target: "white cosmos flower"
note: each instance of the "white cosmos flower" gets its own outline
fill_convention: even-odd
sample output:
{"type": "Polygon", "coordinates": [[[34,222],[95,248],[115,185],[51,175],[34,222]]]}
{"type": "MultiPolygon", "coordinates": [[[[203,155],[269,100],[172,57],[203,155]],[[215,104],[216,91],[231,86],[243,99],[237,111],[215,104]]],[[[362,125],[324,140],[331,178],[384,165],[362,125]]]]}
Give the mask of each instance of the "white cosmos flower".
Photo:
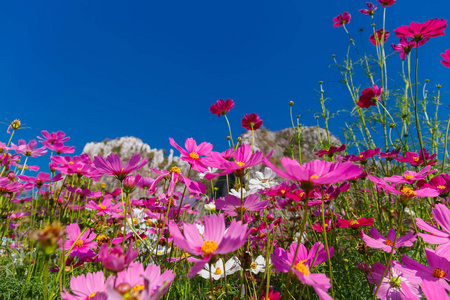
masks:
{"type": "MultiPolygon", "coordinates": [[[[248,196],[257,192],[258,191],[254,189],[250,189],[249,191],[246,191],[243,187],[242,189],[243,197],[246,198],[248,196]]],[[[239,190],[231,189],[230,194],[240,199],[241,197],[241,188],[237,189],[239,190]]]]}
{"type": "Polygon", "coordinates": [[[211,271],[210,269],[210,265],[206,264],[204,268],[200,271],[197,274],[206,279],[210,279],[212,277],[213,280],[219,280],[219,279],[224,277],[226,270],[226,275],[228,276],[235,273],[236,271],[240,270],[239,260],[235,257],[233,257],[225,263],[225,267],[222,259],[219,259],[216,263],[211,265],[211,271]]]}
{"type": "Polygon", "coordinates": [[[260,272],[265,272],[266,261],[264,257],[261,255],[259,255],[252,263],[250,266],[250,269],[249,269],[252,273],[257,274],[260,272]]]}
{"type": "Polygon", "coordinates": [[[198,173],[198,176],[201,177],[199,178],[203,180],[206,175],[206,174],[211,173],[215,173],[219,170],[217,168],[207,167],[208,170],[206,172],[202,173],[198,173]]]}
{"type": "Polygon", "coordinates": [[[207,211],[213,211],[217,208],[216,207],[214,202],[209,202],[211,203],[208,203],[204,205],[204,209],[207,211]]]}
{"type": "Polygon", "coordinates": [[[256,172],[256,179],[250,179],[249,183],[249,187],[252,191],[252,189],[257,190],[269,188],[276,185],[278,183],[273,180],[274,179],[276,175],[270,168],[266,167],[264,171],[264,175],[262,172],[256,172]]]}

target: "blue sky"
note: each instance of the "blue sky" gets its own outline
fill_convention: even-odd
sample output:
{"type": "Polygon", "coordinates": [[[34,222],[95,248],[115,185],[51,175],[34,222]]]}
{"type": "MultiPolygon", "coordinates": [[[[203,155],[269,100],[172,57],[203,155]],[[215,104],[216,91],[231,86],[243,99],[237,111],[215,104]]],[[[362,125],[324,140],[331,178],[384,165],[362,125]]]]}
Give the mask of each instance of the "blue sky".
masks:
{"type": "MultiPolygon", "coordinates": [[[[209,107],[219,98],[232,98],[237,104],[229,115],[235,137],[242,132],[240,121],[244,114],[257,112],[267,127],[277,131],[290,126],[288,100],[295,100],[294,113],[302,116],[302,125],[315,125],[314,112],[320,109],[318,98],[318,81],[324,81],[325,96],[329,98],[327,105],[331,112],[351,108],[352,103],[331,60],[331,53],[341,59],[347,50],[348,40],[343,28],[332,28],[332,18],[345,11],[353,14],[349,29],[360,46],[359,28],[364,28],[362,35],[367,51],[373,54],[374,50],[368,41],[371,30],[369,17],[357,12],[366,6],[363,1],[105,1],[9,1],[4,3],[0,12],[1,43],[0,50],[0,96],[2,100],[1,119],[19,119],[32,128],[19,131],[16,138],[34,139],[43,130],[54,131],[63,130],[72,138],[66,145],[75,145],[78,154],[86,142],[126,136],[137,136],[154,148],[170,148],[169,136],[182,144],[187,137],[194,137],[198,142],[209,141],[219,150],[225,150],[227,129],[224,119],[210,114],[209,107]]],[[[387,12],[387,29],[392,32],[387,44],[399,42],[392,30],[412,21],[424,22],[431,18],[449,18],[450,2],[443,0],[424,1],[412,0],[398,0],[387,12]]],[[[421,49],[420,78],[443,84],[443,117],[447,115],[449,71],[440,64],[440,53],[450,47],[450,36],[433,38],[421,49]]],[[[332,121],[333,133],[341,137],[342,121],[346,115],[332,121]]],[[[389,57],[389,67],[398,67],[401,63],[397,54],[389,57]]],[[[402,84],[391,68],[392,86],[402,84]]],[[[381,8],[379,4],[376,16],[377,28],[381,27],[381,8]]],[[[0,132],[0,140],[7,141],[6,126],[0,132]]],[[[361,77],[361,88],[367,87],[368,81],[361,77]]]]}

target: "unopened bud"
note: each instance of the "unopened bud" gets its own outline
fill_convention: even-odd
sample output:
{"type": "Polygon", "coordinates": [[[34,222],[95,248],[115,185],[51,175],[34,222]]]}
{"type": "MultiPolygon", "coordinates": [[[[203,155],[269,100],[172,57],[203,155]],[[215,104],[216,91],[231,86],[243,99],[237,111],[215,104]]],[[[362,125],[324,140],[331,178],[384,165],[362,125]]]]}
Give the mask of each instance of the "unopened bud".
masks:
{"type": "Polygon", "coordinates": [[[292,106],[294,105],[294,103],[291,99],[291,101],[289,101],[289,105],[292,106]]]}

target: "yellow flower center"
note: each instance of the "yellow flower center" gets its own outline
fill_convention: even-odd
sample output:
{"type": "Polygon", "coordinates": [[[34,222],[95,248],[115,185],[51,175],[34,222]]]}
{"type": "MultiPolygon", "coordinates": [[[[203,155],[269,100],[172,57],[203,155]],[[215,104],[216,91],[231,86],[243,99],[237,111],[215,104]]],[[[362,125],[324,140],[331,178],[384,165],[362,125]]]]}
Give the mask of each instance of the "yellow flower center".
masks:
{"type": "Polygon", "coordinates": [[[79,240],[75,242],[75,245],[78,247],[82,247],[84,243],[82,240],[79,240]]]}
{"type": "Polygon", "coordinates": [[[208,241],[204,241],[203,246],[202,244],[201,250],[205,255],[209,255],[213,253],[218,247],[217,243],[215,241],[207,240],[208,241]]]}
{"type": "Polygon", "coordinates": [[[181,170],[176,166],[175,166],[171,168],[170,173],[176,173],[181,174],[181,170]]]}
{"type": "Polygon", "coordinates": [[[413,175],[406,175],[404,176],[405,180],[411,180],[413,177],[413,175]]]}
{"type": "Polygon", "coordinates": [[[386,239],[386,241],[384,243],[389,246],[392,246],[393,244],[392,240],[388,239],[386,239]]]}
{"type": "Polygon", "coordinates": [[[235,162],[241,167],[243,167],[245,164],[245,162],[237,161],[235,162]]]}
{"type": "Polygon", "coordinates": [[[315,174],[313,174],[310,178],[309,182],[310,180],[311,182],[313,178],[314,179],[320,178],[315,174]]]}
{"type": "Polygon", "coordinates": [[[147,225],[150,226],[153,224],[151,220],[149,219],[147,219],[146,222],[147,225]]]}
{"type": "Polygon", "coordinates": [[[195,160],[199,158],[199,155],[195,152],[193,152],[189,154],[190,158],[195,159],[195,160]]]}
{"type": "Polygon", "coordinates": [[[354,220],[350,222],[350,225],[359,225],[360,223],[356,220],[354,220]]]}
{"type": "Polygon", "coordinates": [[[214,273],[215,275],[219,275],[222,274],[222,270],[220,268],[216,268],[215,272],[214,273]]]}
{"type": "Polygon", "coordinates": [[[11,126],[14,130],[19,129],[19,128],[21,124],[22,123],[18,120],[14,120],[11,124],[11,126]]]}
{"type": "Polygon", "coordinates": [[[88,299],[89,299],[93,298],[96,294],[96,292],[92,292],[94,293],[89,294],[88,299]]]}
{"type": "Polygon", "coordinates": [[[433,273],[433,277],[439,278],[443,278],[446,274],[442,269],[438,268],[434,268],[433,273]]]}
{"type": "Polygon", "coordinates": [[[442,189],[442,190],[446,189],[446,187],[442,185],[437,186],[438,189],[442,189]]]}
{"type": "Polygon", "coordinates": [[[322,197],[322,199],[327,200],[331,197],[327,194],[324,194],[322,197]]]}
{"type": "Polygon", "coordinates": [[[136,292],[143,290],[145,288],[144,285],[138,284],[137,285],[133,287],[133,291],[136,292]]]}
{"type": "Polygon", "coordinates": [[[401,192],[407,196],[408,197],[413,197],[418,195],[416,194],[413,189],[407,187],[403,187],[401,190],[401,192]]]}
{"type": "Polygon", "coordinates": [[[414,162],[418,162],[419,161],[419,157],[414,157],[413,160],[414,162]]]}
{"type": "Polygon", "coordinates": [[[308,267],[303,264],[306,260],[300,260],[295,266],[294,268],[298,271],[306,275],[309,275],[310,273],[308,267]]]}
{"type": "Polygon", "coordinates": [[[104,205],[100,205],[100,209],[102,210],[105,210],[106,208],[106,206],[104,205]]]}
{"type": "Polygon", "coordinates": [[[250,267],[252,269],[256,269],[257,268],[257,264],[254,262],[253,261],[250,267]]]}
{"type": "Polygon", "coordinates": [[[282,193],[280,194],[284,194],[283,195],[287,192],[284,190],[279,191],[282,193]]]}
{"type": "Polygon", "coordinates": [[[361,158],[363,158],[365,156],[361,154],[361,155],[358,156],[361,158]]]}
{"type": "Polygon", "coordinates": [[[182,254],[181,257],[184,258],[191,256],[189,254],[185,252],[185,253],[182,254]]]}

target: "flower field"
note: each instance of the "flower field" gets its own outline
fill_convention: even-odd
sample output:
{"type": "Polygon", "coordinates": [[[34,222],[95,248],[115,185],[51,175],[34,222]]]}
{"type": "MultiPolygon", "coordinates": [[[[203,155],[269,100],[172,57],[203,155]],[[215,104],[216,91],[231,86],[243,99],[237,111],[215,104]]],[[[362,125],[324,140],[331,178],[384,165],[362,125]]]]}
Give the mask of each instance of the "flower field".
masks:
{"type": "MultiPolygon", "coordinates": [[[[18,120],[10,121],[0,144],[0,299],[53,299],[76,300],[130,299],[272,299],[450,299],[450,167],[447,147],[450,119],[440,121],[441,85],[437,85],[432,101],[428,100],[427,80],[420,75],[419,54],[422,48],[432,46],[433,39],[444,38],[448,21],[441,19],[415,22],[392,29],[385,27],[387,13],[396,0],[379,0],[358,11],[373,23],[366,50],[352,37],[350,12],[343,12],[333,19],[334,30],[344,30],[348,37],[348,55],[340,59],[333,55],[334,67],[341,77],[348,102],[353,101],[353,109],[347,117],[356,120],[355,125],[344,128],[345,142],[341,144],[331,143],[329,123],[332,114],[328,110],[322,82],[318,102],[321,112],[317,118],[327,132],[327,139],[317,141],[315,159],[306,163],[302,158],[302,128],[300,116],[292,115],[297,106],[293,101],[288,102],[292,132],[292,146],[281,160],[275,159],[270,151],[265,153],[255,146],[255,132],[262,129],[263,121],[257,113],[243,114],[241,124],[232,124],[226,115],[241,114],[238,101],[219,99],[210,106],[211,117],[222,121],[228,149],[219,153],[211,143],[187,137],[182,141],[169,138],[169,143],[190,167],[185,173],[175,164],[166,169],[151,168],[152,177],[144,177],[138,173],[149,168],[149,158],[136,154],[126,161],[114,152],[107,156],[76,155],[65,132],[42,131],[36,139],[25,141],[20,136],[25,126],[18,120]],[[246,144],[235,133],[244,129],[252,134],[252,143],[246,144]],[[401,61],[402,70],[387,71],[392,60],[401,61]],[[47,157],[45,168],[32,165],[36,157],[47,157]]],[[[442,49],[442,73],[450,68],[450,50],[442,49]]]]}

